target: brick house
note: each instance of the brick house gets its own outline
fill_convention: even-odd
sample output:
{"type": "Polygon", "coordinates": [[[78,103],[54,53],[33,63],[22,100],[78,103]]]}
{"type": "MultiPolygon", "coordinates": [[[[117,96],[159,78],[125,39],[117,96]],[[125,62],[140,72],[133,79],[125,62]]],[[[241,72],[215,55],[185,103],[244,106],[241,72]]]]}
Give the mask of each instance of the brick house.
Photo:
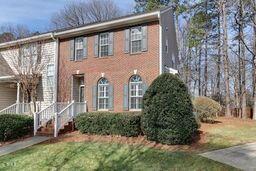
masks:
{"type": "Polygon", "coordinates": [[[58,101],[75,101],[80,102],[87,101],[87,105],[88,111],[112,111],[116,112],[127,111],[137,111],[141,110],[142,97],[147,88],[157,76],[164,72],[170,72],[177,68],[178,62],[178,53],[173,14],[171,8],[167,8],[151,12],[127,16],[108,21],[98,23],[94,23],[76,28],[60,31],[55,34],[59,41],[58,80],[58,101]]]}

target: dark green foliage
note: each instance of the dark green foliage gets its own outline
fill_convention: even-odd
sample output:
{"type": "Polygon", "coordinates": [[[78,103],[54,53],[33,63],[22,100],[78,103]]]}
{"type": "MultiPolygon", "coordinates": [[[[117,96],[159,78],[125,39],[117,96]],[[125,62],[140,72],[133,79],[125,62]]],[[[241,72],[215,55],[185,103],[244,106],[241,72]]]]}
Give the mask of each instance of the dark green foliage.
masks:
{"type": "Polygon", "coordinates": [[[140,118],[141,118],[140,113],[121,113],[99,112],[95,112],[93,113],[88,113],[80,114],[75,120],[75,124],[78,130],[82,133],[87,133],[105,135],[118,135],[130,137],[135,136],[137,136],[141,134],[140,118]]]}
{"type": "Polygon", "coordinates": [[[193,135],[197,132],[198,126],[195,117],[193,113],[193,108],[189,93],[184,83],[177,76],[170,74],[165,73],[159,76],[150,86],[146,92],[143,98],[142,126],[144,134],[149,138],[147,139],[166,144],[186,144],[191,142],[193,135]]]}
{"type": "Polygon", "coordinates": [[[33,118],[28,116],[23,115],[9,114],[3,114],[5,115],[0,115],[0,141],[5,141],[15,139],[29,134],[32,133],[33,129],[33,118]]]}

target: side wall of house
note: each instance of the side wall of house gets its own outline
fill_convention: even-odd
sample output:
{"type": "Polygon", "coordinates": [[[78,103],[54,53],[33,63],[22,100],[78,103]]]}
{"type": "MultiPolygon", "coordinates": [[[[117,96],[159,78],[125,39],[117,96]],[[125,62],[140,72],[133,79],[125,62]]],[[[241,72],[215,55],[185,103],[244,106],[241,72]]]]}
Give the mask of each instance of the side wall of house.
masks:
{"type": "MultiPolygon", "coordinates": [[[[53,84],[53,87],[49,86],[47,79],[47,66],[46,66],[43,71],[41,80],[38,87],[38,100],[39,102],[40,100],[42,109],[46,107],[54,101],[54,90],[56,85],[53,84]]],[[[42,51],[42,62],[44,63],[51,64],[55,65],[55,58],[56,58],[55,54],[56,46],[56,42],[54,41],[45,41],[42,46],[41,53],[42,51]]],[[[1,55],[6,61],[15,74],[17,74],[16,68],[13,63],[17,63],[11,58],[15,58],[19,57],[19,50],[14,48],[13,49],[9,49],[1,50],[0,53],[1,55]]]]}
{"type": "Polygon", "coordinates": [[[176,31],[175,27],[173,11],[170,9],[161,13],[161,17],[162,35],[162,72],[166,72],[166,67],[171,67],[169,68],[177,69],[179,62],[178,53],[178,49],[176,35],[176,31]]]}
{"type": "MultiPolygon", "coordinates": [[[[55,97],[54,93],[56,84],[55,86],[54,82],[56,81],[55,77],[52,86],[50,85],[49,84],[47,80],[47,65],[43,71],[41,82],[39,85],[38,90],[38,100],[42,102],[41,105],[42,109],[48,106],[55,101],[54,97],[55,97]]],[[[42,46],[42,51],[43,55],[42,58],[42,62],[47,63],[48,63],[48,65],[54,65],[54,69],[55,67],[56,49],[56,45],[57,45],[55,41],[48,41],[50,42],[45,42],[42,46]]]]}
{"type": "Polygon", "coordinates": [[[100,58],[95,58],[94,51],[94,42],[96,34],[82,35],[87,37],[88,50],[87,57],[80,61],[70,61],[70,43],[72,39],[68,39],[60,40],[59,56],[58,101],[71,101],[71,80],[73,75],[80,74],[84,74],[85,92],[85,99],[87,102],[89,111],[94,111],[93,102],[93,89],[101,77],[104,77],[108,79],[109,83],[113,88],[113,111],[118,112],[124,111],[124,86],[128,86],[130,77],[135,74],[140,75],[144,82],[149,86],[152,82],[159,74],[159,22],[149,22],[142,25],[147,25],[148,41],[148,51],[135,54],[128,54],[124,52],[125,42],[125,28],[110,31],[114,33],[113,50],[113,54],[114,55],[100,58]]]}
{"type": "Polygon", "coordinates": [[[17,89],[15,83],[0,83],[0,110],[1,110],[15,103],[16,103],[17,89]]]}

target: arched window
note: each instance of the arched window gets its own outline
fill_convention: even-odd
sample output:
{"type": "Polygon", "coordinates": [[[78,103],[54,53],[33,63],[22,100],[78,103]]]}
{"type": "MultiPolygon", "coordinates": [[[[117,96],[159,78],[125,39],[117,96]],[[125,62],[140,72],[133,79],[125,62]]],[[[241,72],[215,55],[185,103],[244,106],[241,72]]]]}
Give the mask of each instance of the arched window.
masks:
{"type": "Polygon", "coordinates": [[[142,108],[143,89],[143,85],[142,78],[138,75],[134,75],[130,78],[129,85],[129,106],[130,110],[137,110],[142,108]]]}
{"type": "Polygon", "coordinates": [[[105,78],[101,78],[98,82],[98,110],[104,110],[109,108],[109,83],[107,79],[105,78]]]}

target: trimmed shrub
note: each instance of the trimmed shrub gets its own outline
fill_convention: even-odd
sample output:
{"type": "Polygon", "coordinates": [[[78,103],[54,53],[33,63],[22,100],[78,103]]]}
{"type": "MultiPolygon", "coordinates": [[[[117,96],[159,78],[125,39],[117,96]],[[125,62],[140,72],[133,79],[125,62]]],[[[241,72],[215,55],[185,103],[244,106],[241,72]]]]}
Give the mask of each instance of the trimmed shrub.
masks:
{"type": "Polygon", "coordinates": [[[141,119],[140,113],[120,113],[100,112],[95,112],[91,113],[85,113],[78,115],[75,121],[76,128],[82,133],[86,133],[104,135],[119,135],[123,136],[132,137],[140,135],[141,134],[140,117],[141,119]]]}
{"type": "Polygon", "coordinates": [[[5,141],[19,138],[29,134],[33,132],[33,118],[29,116],[12,114],[2,114],[4,115],[0,115],[0,141],[5,141]]]}
{"type": "Polygon", "coordinates": [[[165,73],[156,78],[150,86],[146,92],[143,98],[142,125],[143,133],[147,136],[147,139],[165,144],[185,144],[190,143],[193,137],[197,131],[198,127],[195,117],[193,113],[193,108],[189,93],[186,86],[176,75],[170,74],[165,73]]]}
{"type": "Polygon", "coordinates": [[[197,97],[193,100],[194,110],[197,114],[197,115],[201,122],[214,122],[214,119],[215,117],[222,109],[221,105],[217,102],[207,97],[199,96],[201,97],[197,97]]]}

